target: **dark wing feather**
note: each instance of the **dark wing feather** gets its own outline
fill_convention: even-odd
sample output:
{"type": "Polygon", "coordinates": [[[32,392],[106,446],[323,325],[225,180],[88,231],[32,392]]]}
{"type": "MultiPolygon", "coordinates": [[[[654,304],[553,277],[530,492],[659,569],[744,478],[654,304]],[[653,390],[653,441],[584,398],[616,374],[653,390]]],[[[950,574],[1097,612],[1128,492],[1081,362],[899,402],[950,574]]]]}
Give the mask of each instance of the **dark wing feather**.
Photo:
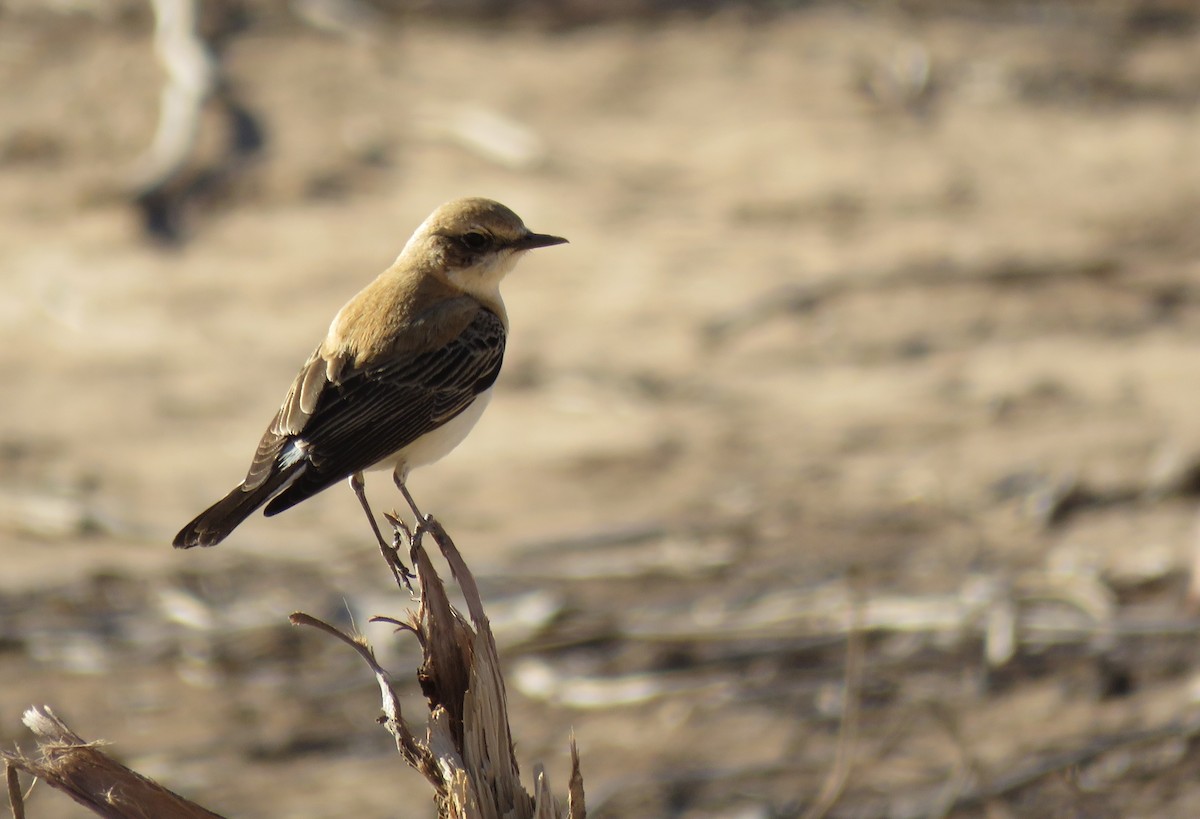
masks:
{"type": "Polygon", "coordinates": [[[354,372],[325,387],[299,434],[280,435],[280,443],[269,446],[261,453],[276,458],[287,440],[303,439],[310,465],[291,485],[268,504],[264,513],[273,516],[352,474],[374,465],[460,414],[474,401],[477,395],[492,386],[499,373],[505,346],[505,329],[500,319],[492,312],[481,308],[459,336],[440,348],[394,359],[383,365],[354,372]]]}
{"type": "Polygon", "coordinates": [[[293,382],[280,409],[259,442],[253,459],[242,485],[248,491],[256,489],[267,482],[279,469],[278,458],[283,447],[291,440],[298,436],[308,422],[321,394],[328,385],[329,372],[341,370],[343,359],[327,360],[318,348],[307,361],[293,382]]]}

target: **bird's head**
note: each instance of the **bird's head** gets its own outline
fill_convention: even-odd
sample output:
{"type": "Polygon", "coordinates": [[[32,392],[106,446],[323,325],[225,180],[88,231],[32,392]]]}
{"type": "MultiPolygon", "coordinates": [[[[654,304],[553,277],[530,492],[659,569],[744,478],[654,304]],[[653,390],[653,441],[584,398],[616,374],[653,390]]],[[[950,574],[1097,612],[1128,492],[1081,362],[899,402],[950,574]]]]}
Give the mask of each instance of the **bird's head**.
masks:
{"type": "Polygon", "coordinates": [[[562,237],[531,232],[513,211],[498,202],[482,198],[466,198],[449,202],[436,209],[415,232],[406,245],[400,257],[419,258],[462,290],[479,295],[496,293],[500,282],[527,250],[568,242],[562,237]]]}

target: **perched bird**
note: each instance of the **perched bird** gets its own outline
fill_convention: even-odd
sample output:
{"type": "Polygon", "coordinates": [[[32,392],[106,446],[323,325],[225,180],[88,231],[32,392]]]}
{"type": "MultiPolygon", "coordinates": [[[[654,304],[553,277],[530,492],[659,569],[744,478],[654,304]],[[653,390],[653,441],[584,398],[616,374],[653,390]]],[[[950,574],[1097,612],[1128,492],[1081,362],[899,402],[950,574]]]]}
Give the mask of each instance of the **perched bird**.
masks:
{"type": "Polygon", "coordinates": [[[174,538],[176,548],[217,545],[260,506],[268,517],[285,510],[347,477],[382,545],[382,537],[363,490],[364,469],[393,469],[394,480],[415,512],[416,507],[404,484],[410,469],[441,459],[464,439],[486,408],[501,366],[509,323],[498,284],[526,251],[567,242],[561,237],[531,232],[511,209],[489,199],[467,198],[441,205],[418,227],[393,264],[338,311],[323,342],[302,367],[259,445],[244,481],[185,526],[174,538]]]}

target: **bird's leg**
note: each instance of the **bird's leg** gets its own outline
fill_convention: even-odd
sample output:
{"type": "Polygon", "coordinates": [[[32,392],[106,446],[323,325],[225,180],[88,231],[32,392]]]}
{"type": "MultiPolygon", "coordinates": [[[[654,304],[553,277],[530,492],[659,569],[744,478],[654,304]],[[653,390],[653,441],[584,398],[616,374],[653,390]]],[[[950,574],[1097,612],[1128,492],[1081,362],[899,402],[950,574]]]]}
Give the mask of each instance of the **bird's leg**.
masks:
{"type": "Polygon", "coordinates": [[[399,490],[415,516],[415,527],[410,534],[410,559],[413,559],[411,553],[415,548],[417,539],[428,528],[428,524],[433,521],[432,516],[427,516],[422,513],[406,486],[405,480],[406,474],[402,467],[397,467],[393,474],[394,481],[399,490]]]}
{"type": "Polygon", "coordinates": [[[370,526],[378,541],[380,548],[385,550],[387,546],[370,507],[364,491],[364,479],[361,472],[355,472],[350,476],[349,481],[350,485],[362,507],[367,518],[370,526]]]}
{"type": "Polygon", "coordinates": [[[411,580],[414,576],[408,568],[399,560],[397,546],[387,544],[382,535],[366,497],[364,489],[364,480],[361,472],[355,472],[350,477],[349,482],[366,515],[372,530],[376,537],[381,553],[399,585],[401,583],[412,592],[411,580]]]}
{"type": "Polygon", "coordinates": [[[404,478],[397,471],[393,476],[396,484],[415,516],[418,525],[425,520],[425,516],[420,510],[406,486],[404,478]]]}

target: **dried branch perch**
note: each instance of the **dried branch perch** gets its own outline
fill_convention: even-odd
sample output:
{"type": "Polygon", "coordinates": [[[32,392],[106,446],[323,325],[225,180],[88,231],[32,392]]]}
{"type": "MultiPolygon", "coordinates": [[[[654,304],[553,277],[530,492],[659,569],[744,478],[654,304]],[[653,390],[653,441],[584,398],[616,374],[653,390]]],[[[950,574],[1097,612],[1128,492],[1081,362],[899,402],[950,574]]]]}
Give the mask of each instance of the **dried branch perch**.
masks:
{"type": "Polygon", "coordinates": [[[35,760],[16,752],[0,752],[0,756],[8,767],[8,793],[14,816],[23,816],[23,800],[13,772],[19,770],[37,777],[52,787],[63,791],[77,802],[98,815],[112,819],[221,819],[220,815],[200,807],[117,762],[99,750],[96,743],[86,741],[74,732],[46,706],[31,708],[24,713],[23,722],[37,736],[41,759],[35,760]]]}
{"type": "Polygon", "coordinates": [[[417,674],[431,714],[424,739],[419,739],[403,718],[398,698],[389,674],[378,664],[371,649],[362,641],[302,612],[292,615],[292,623],[315,626],[352,646],[364,658],[380,685],[384,715],[382,722],[393,736],[404,759],[434,786],[440,816],[447,819],[547,819],[564,816],[576,819],[585,817],[584,795],[577,749],[571,742],[572,769],[565,815],[550,791],[542,771],[537,772],[532,796],[522,786],[507,715],[507,701],[496,645],[476,584],[449,535],[430,517],[417,530],[413,538],[412,558],[418,570],[422,596],[420,607],[406,623],[378,617],[413,632],[423,648],[424,660],[417,674]],[[422,544],[426,534],[438,544],[465,599],[469,620],[451,605],[444,586],[422,544]]]}
{"type": "MultiPolygon", "coordinates": [[[[292,614],[291,623],[313,626],[350,645],[367,662],[380,687],[384,714],[381,721],[392,734],[404,759],[433,785],[440,817],[452,819],[584,819],[584,795],[577,748],[571,741],[571,772],[565,813],[552,795],[543,772],[537,768],[532,795],[522,787],[508,719],[505,686],[501,676],[496,644],[474,579],[447,533],[430,517],[412,535],[412,557],[418,569],[422,595],[420,606],[405,622],[379,617],[415,634],[424,652],[424,661],[416,675],[430,706],[430,718],[422,739],[405,722],[391,675],[379,664],[367,643],[305,613],[292,614]],[[445,589],[421,543],[429,535],[439,546],[465,598],[469,620],[451,605],[445,589]]],[[[22,819],[25,805],[16,771],[25,772],[64,792],[97,815],[118,819],[222,819],[217,814],[196,805],[111,759],[72,731],[46,705],[28,710],[23,720],[37,737],[42,759],[32,759],[19,752],[0,752],[0,758],[7,766],[7,788],[13,816],[22,819]]],[[[384,556],[399,565],[394,551],[384,556]]]]}

